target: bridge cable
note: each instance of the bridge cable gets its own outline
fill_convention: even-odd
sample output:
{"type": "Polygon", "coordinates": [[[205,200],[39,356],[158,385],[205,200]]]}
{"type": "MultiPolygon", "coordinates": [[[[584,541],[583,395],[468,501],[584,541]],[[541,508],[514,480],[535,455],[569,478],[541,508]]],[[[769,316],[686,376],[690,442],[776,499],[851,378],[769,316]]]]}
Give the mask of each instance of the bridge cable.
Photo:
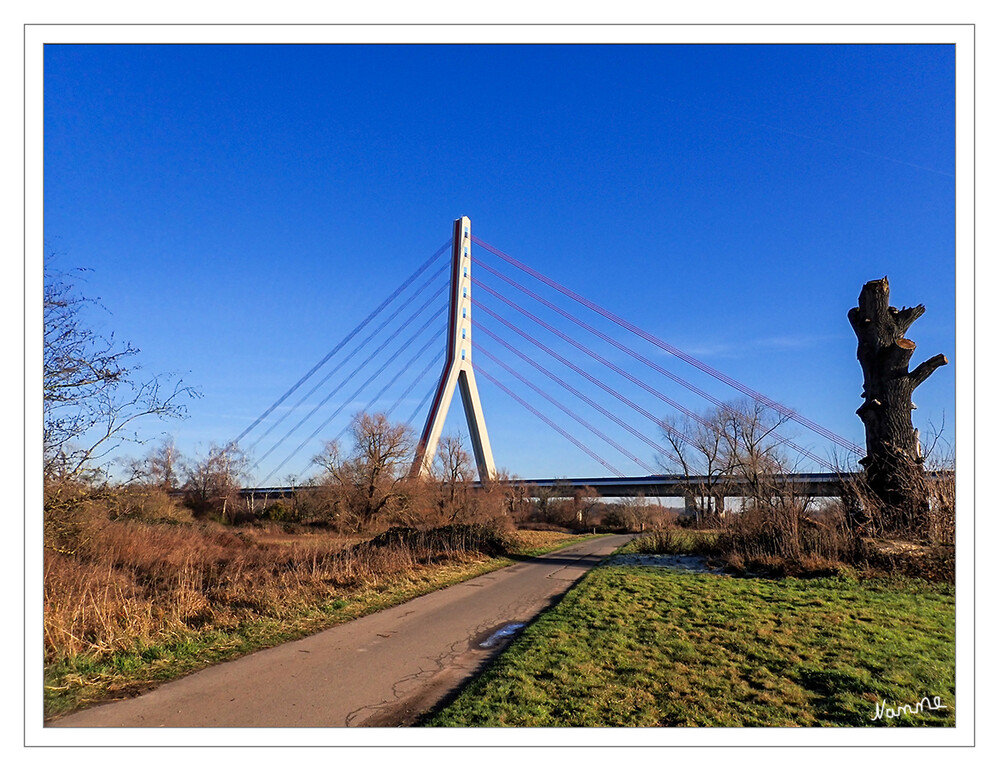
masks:
{"type": "MultiPolygon", "coordinates": [[[[387,416],[391,414],[399,407],[402,402],[423,379],[432,368],[439,363],[439,358],[435,355],[424,368],[396,400],[386,412],[387,416]]],[[[406,425],[412,425],[412,419],[406,421],[406,425]]]]}
{"type": "MultiPolygon", "coordinates": [[[[507,298],[497,295],[489,287],[482,285],[483,288],[540,325],[589,356],[706,428],[712,429],[710,422],[631,374],[604,358],[581,343],[562,332],[507,298]]],[[[631,406],[661,426],[662,421],[623,397],[586,372],[581,370],[555,352],[488,308],[479,303],[478,307],[552,356],[581,375],[631,406]]],[[[828,462],[787,438],[772,432],[775,439],[830,470],[835,470],[828,462]]],[[[751,419],[735,408],[726,405],[710,395],[690,386],[721,409],[725,409],[746,420],[751,419]]],[[[641,361],[660,372],[659,366],[609,338],[609,341],[625,351],[633,353],[641,361]]],[[[665,425],[686,442],[693,445],[692,441],[673,426],[665,425]]],[[[665,375],[684,382],[667,371],[661,371],[665,375]]]]}
{"type": "MultiPolygon", "coordinates": [[[[747,420],[748,416],[664,368],[641,354],[595,328],[566,311],[554,305],[530,290],[485,265],[480,266],[498,276],[531,297],[584,329],[694,393],[709,401],[720,409],[728,410],[747,420]]],[[[533,320],[540,325],[574,345],[647,390],[650,390],[648,386],[591,352],[583,348],[574,340],[476,279],[472,281],[491,294],[533,320]]],[[[829,463],[819,458],[787,438],[775,433],[775,438],[827,468],[832,468],[829,463]]],[[[708,424],[704,419],[661,394],[656,393],[664,401],[693,419],[707,426],[708,424]]]]}
{"type": "Polygon", "coordinates": [[[304,375],[298,381],[234,439],[229,442],[227,448],[233,448],[262,421],[268,416],[345,345],[355,336],[376,316],[431,265],[451,248],[452,239],[448,239],[439,249],[398,287],[373,311],[304,375]]]}
{"type": "MultiPolygon", "coordinates": [[[[478,306],[483,310],[536,346],[549,356],[614,397],[660,427],[663,422],[657,417],[602,381],[559,354],[531,335],[484,306],[478,306]]],[[[476,321],[477,328],[492,337],[550,377],[557,380],[566,388],[571,388],[557,377],[490,331],[490,330],[476,321]]],[[[626,378],[628,374],[580,343],[578,348],[601,363],[613,369],[626,378]]],[[[674,404],[669,398],[641,381],[633,381],[669,404],[674,404]]],[[[681,438],[689,444],[694,444],[690,438],[680,433],[681,438]]],[[[660,451],[666,450],[655,443],[655,448],[660,451]]],[[[682,462],[677,458],[670,456],[675,462],[682,462]]],[[[677,404],[678,409],[683,410],[682,405],[677,404]]],[[[708,425],[706,420],[703,425],[708,425]]]]}
{"type": "MultiPolygon", "coordinates": [[[[356,375],[376,356],[419,316],[437,297],[433,294],[424,304],[392,332],[375,350],[369,358],[364,361],[357,367],[333,389],[303,418],[276,443],[258,460],[254,463],[251,469],[256,467],[294,433],[322,407],[348,382],[356,375]]],[[[444,310],[439,310],[431,316],[419,332],[424,331],[437,317],[444,310]]],[[[375,374],[381,374],[388,362],[383,362],[381,367],[375,374]]]]}
{"type": "MultiPolygon", "coordinates": [[[[551,304],[533,292],[491,270],[532,298],[540,302],[594,335],[699,396],[720,408],[731,409],[725,403],[689,382],[659,365],[638,352],[614,339],[571,314],[551,304]]],[[[548,324],[532,313],[477,279],[473,279],[478,286],[528,318],[625,377],[649,391],[672,407],[706,426],[709,424],[700,416],[662,394],[620,369],[560,330],[548,324]]],[[[510,326],[508,322],[496,316],[502,322],[510,326]]],[[[482,265],[486,270],[490,270],[489,266],[482,265]]]]}
{"type": "MultiPolygon", "coordinates": [[[[433,274],[400,305],[394,310],[361,342],[356,346],[341,360],[288,410],[265,430],[247,450],[251,451],[293,412],[297,409],[360,351],[404,310],[410,306],[417,297],[436,279],[446,270],[447,266],[443,266],[442,269],[433,274]]],[[[438,294],[443,291],[444,285],[434,291],[438,294]]]]}
{"type": "MultiPolygon", "coordinates": [[[[404,351],[447,309],[446,304],[430,317],[405,343],[383,362],[381,366],[345,401],[321,424],[304,440],[275,468],[264,478],[264,482],[275,474],[310,441],[322,430],[376,378],[404,351]]],[[[422,307],[376,350],[375,355],[379,352],[424,309],[422,307]]],[[[329,400],[335,391],[329,394],[307,417],[309,417],[329,400]]],[[[360,369],[359,367],[347,380],[360,369]]]]}
{"type": "MultiPolygon", "coordinates": [[[[519,373],[485,349],[473,342],[473,347],[486,356],[520,381],[605,442],[639,466],[643,468],[651,475],[657,473],[653,468],[631,453],[615,441],[551,396],[538,386],[519,373]]],[[[610,417],[612,416],[594,403],[589,403],[610,417]]],[[[580,397],[589,402],[585,397],[580,397]]]]}
{"type": "MultiPolygon", "coordinates": [[[[658,426],[664,426],[686,443],[696,447],[696,443],[673,425],[669,425],[600,380],[563,357],[531,335],[497,314],[486,306],[479,305],[478,307],[561,363],[647,418],[658,426]]],[[[663,394],[656,389],[627,372],[577,341],[563,337],[567,341],[600,363],[639,386],[654,396],[680,411],[709,430],[714,428],[707,420],[692,412],[663,394]]],[[[775,433],[777,439],[788,444],[817,463],[824,465],[832,470],[824,460],[775,433]]],[[[476,321],[478,328],[512,350],[519,356],[526,357],[476,321]]],[[[683,466],[683,461],[671,453],[656,445],[668,457],[683,466]]],[[[528,361],[551,377],[556,377],[529,359],[528,361]]],[[[552,329],[555,334],[562,335],[558,330],[552,329]]],[[[733,410],[733,414],[740,415],[737,411],[733,410]]],[[[535,317],[538,323],[545,324],[535,317]]],[[[530,314],[517,306],[524,313],[530,314]]]]}
{"type": "Polygon", "coordinates": [[[615,476],[624,477],[625,474],[598,456],[588,447],[577,440],[562,428],[505,386],[480,366],[476,365],[475,370],[536,416],[576,446],[613,473],[615,476]]]}
{"type": "MultiPolygon", "coordinates": [[[[435,382],[427,393],[411,414],[406,422],[408,425],[412,425],[413,420],[423,411],[427,404],[436,392],[439,385],[435,382]]],[[[430,364],[437,364],[436,360],[430,364]]],[[[430,369],[429,365],[428,367],[426,371],[430,369]]]]}
{"type": "Polygon", "coordinates": [[[855,444],[799,414],[798,412],[771,399],[699,360],[607,310],[486,243],[473,234],[472,241],[503,260],[614,323],[677,357],[705,373],[830,440],[847,450],[859,455],[864,455],[864,450],[855,444]]]}
{"type": "MultiPolygon", "coordinates": [[[[384,394],[409,368],[414,362],[430,348],[432,344],[439,342],[436,336],[431,336],[424,344],[414,356],[396,372],[396,373],[381,389],[360,411],[361,414],[366,414],[379,400],[384,394]]],[[[351,423],[347,423],[341,430],[332,441],[337,442],[349,428],[351,423]]],[[[308,469],[315,465],[315,461],[311,461],[302,471],[299,475],[300,478],[304,476],[308,469]]],[[[388,416],[389,410],[384,415],[388,416]]],[[[430,363],[435,363],[436,359],[430,363]]],[[[425,371],[429,370],[428,366],[425,371]]]]}
{"type": "MultiPolygon", "coordinates": [[[[562,339],[616,372],[702,425],[708,426],[707,422],[701,417],[605,359],[587,348],[576,340],[557,329],[473,277],[473,283],[562,339]]],[[[726,404],[635,351],[559,308],[552,306],[552,308],[587,331],[593,334],[661,374],[709,401],[719,408],[729,410],[747,420],[745,415],[731,406],[726,404]]],[[[817,463],[831,469],[830,464],[787,438],[775,433],[774,437],[817,463]]],[[[547,305],[547,301],[523,287],[516,285],[523,292],[547,305]]],[[[478,306],[508,326],[513,326],[481,304],[478,306]]]]}
{"type": "MultiPolygon", "coordinates": [[[[671,452],[619,417],[615,415],[543,366],[502,339],[480,323],[475,322],[476,329],[486,334],[543,374],[617,424],[661,454],[682,465],[682,461],[671,452]]],[[[593,382],[616,398],[648,416],[659,426],[660,421],[605,384],[593,378],[593,382]]],[[[563,360],[564,364],[586,378],[588,373],[563,360]]],[[[482,353],[492,358],[491,354],[483,348],[482,353]]],[[[535,344],[542,346],[538,341],[531,339],[535,344]]],[[[473,347],[478,347],[477,343],[473,342],[473,347]]],[[[655,472],[650,469],[650,474],[655,472]]]]}

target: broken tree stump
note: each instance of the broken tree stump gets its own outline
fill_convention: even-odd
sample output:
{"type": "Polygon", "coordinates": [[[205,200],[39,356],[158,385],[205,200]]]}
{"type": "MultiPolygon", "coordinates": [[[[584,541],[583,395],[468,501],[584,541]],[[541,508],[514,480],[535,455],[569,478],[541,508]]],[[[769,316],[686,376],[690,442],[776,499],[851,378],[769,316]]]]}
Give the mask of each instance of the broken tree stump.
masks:
{"type": "Polygon", "coordinates": [[[917,345],[905,337],[907,330],[925,311],[923,304],[899,310],[889,305],[889,281],[885,278],[865,283],[859,295],[858,306],[849,311],[848,318],[858,338],[857,357],[861,365],[864,379],[863,405],[856,411],[865,426],[867,455],[859,462],[865,468],[868,486],[874,496],[882,529],[890,531],[914,533],[928,517],[929,505],[924,479],[922,450],[911,417],[913,391],[939,367],[948,363],[944,355],[938,354],[909,371],[909,362],[917,345]]]}

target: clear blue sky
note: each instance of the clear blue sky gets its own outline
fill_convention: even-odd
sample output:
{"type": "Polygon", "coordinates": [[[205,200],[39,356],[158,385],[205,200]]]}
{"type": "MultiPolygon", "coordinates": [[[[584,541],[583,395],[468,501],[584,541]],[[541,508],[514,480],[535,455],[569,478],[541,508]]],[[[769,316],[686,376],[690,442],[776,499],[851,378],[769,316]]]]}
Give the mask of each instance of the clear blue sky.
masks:
{"type": "MultiPolygon", "coordinates": [[[[955,422],[954,53],[950,46],[49,46],[45,54],[45,238],[62,266],[91,268],[84,289],[112,311],[94,323],[139,347],[148,372],[179,372],[203,393],[184,422],[144,427],[151,438],[165,431],[191,456],[238,435],[447,239],[453,219],[467,214],[477,236],[712,366],[862,446],[861,375],[847,314],[865,281],[888,275],[894,306],[925,304],[928,312],[909,331],[918,347],[912,365],[941,352],[953,361],[916,390],[914,421],[926,434],[932,421],[952,442],[955,422]]],[[[497,464],[520,476],[604,475],[608,472],[482,378],[478,379],[497,464]]],[[[627,343],[723,400],[740,396],[654,348],[627,343]]],[[[548,406],[546,412],[626,474],[646,472],[548,406]]],[[[650,463],[652,451],[563,392],[558,397],[650,463]]],[[[280,472],[298,473],[322,439],[336,435],[361,397],[280,472]]],[[[695,411],[711,406],[660,378],[654,385],[695,411]]],[[[823,438],[789,429],[798,443],[827,458],[834,448],[823,438]]],[[[539,407],[545,403],[478,354],[475,360],[539,407]]],[[[407,418],[439,372],[437,366],[393,417],[407,418]]],[[[633,389],[615,385],[659,415],[672,412],[633,389]]],[[[343,399],[332,399],[303,430],[302,439],[343,399]]],[[[514,365],[516,360],[479,333],[475,340],[514,365]]],[[[448,430],[463,430],[462,412],[456,403],[448,430]]],[[[605,347],[601,351],[638,375],[639,369],[605,347]]],[[[297,434],[271,456],[276,461],[297,444],[297,434]]],[[[475,299],[501,310],[480,291],[475,299]]]]}

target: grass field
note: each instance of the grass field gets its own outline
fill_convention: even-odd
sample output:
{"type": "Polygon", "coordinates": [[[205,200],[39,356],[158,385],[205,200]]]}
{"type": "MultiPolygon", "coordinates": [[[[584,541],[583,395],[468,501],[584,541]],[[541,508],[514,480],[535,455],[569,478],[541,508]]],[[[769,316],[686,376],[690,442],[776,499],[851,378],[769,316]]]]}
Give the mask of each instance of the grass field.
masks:
{"type": "Polygon", "coordinates": [[[772,580],[669,571],[660,568],[607,566],[595,569],[554,608],[526,630],[483,675],[426,724],[438,726],[954,726],[955,624],[953,587],[916,581],[874,582],[837,578],[772,580]],[[878,712],[918,703],[923,697],[936,698],[948,708],[874,718],[878,712]]]}

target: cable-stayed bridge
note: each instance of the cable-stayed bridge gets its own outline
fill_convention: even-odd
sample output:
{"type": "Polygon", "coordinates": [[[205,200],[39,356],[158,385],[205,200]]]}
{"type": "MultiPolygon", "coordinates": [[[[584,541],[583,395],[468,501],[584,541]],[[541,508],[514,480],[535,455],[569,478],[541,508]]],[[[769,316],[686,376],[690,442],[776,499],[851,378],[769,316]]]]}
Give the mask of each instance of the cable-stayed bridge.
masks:
{"type": "MultiPolygon", "coordinates": [[[[814,469],[793,476],[806,495],[830,495],[837,489],[839,475],[832,461],[792,434],[804,433],[833,453],[854,460],[864,455],[864,449],[590,300],[472,234],[468,217],[455,220],[451,237],[231,442],[248,455],[256,490],[280,492],[291,479],[298,485],[319,470],[311,459],[330,441],[344,438],[356,413],[383,412],[391,421],[421,427],[412,464],[412,474],[429,474],[455,392],[459,392],[479,480],[497,479],[497,468],[488,431],[490,411],[501,405],[481,399],[478,376],[490,395],[559,438],[566,456],[586,457],[588,469],[602,468],[601,475],[567,473],[560,479],[532,479],[530,484],[592,488],[600,495],[670,495],[680,482],[711,471],[693,467],[685,448],[697,446],[697,439],[684,432],[712,429],[707,410],[750,411],[760,405],[777,419],[765,428],[767,437],[799,466],[814,469]],[[664,468],[686,470],[684,475],[664,473],[664,468]]],[[[499,457],[500,468],[515,459],[499,457]]]]}

